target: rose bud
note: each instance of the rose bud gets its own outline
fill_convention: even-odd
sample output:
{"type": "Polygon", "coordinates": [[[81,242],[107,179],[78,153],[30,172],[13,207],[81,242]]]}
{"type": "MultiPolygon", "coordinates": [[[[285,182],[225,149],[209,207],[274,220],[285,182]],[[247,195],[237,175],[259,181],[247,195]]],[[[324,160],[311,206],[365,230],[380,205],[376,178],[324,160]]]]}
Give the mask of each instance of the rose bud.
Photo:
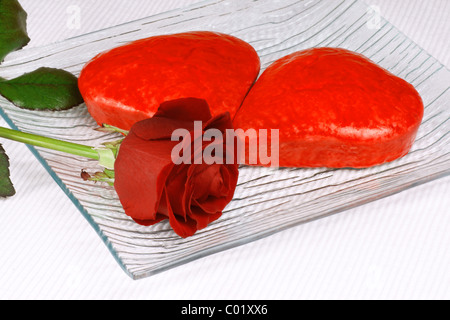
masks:
{"type": "Polygon", "coordinates": [[[140,225],[149,226],[168,219],[173,230],[180,236],[184,238],[194,235],[197,230],[201,230],[220,217],[224,209],[233,198],[239,174],[237,161],[226,165],[226,129],[232,129],[232,122],[228,112],[212,118],[208,104],[203,100],[188,98],[163,103],[152,118],[138,122],[133,126],[121,145],[115,164],[115,180],[114,185],[126,214],[140,225]],[[194,121],[202,121],[201,134],[208,129],[215,129],[221,132],[224,138],[219,142],[223,144],[223,161],[209,164],[204,161],[198,162],[198,154],[218,141],[201,141],[201,150],[195,149],[198,144],[194,134],[194,121]],[[178,129],[185,129],[192,153],[189,158],[193,161],[175,164],[172,157],[173,150],[181,142],[172,140],[172,133],[178,129]]]}

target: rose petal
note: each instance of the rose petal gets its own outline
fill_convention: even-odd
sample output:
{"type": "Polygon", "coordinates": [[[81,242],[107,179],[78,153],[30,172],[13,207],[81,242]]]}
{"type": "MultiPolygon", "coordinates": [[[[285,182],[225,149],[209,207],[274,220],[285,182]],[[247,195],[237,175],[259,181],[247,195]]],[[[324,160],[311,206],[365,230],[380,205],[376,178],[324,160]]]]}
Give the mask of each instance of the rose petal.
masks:
{"type": "Polygon", "coordinates": [[[175,143],[166,141],[144,141],[136,136],[131,131],[121,144],[119,153],[115,163],[115,188],[121,202],[127,215],[139,220],[155,220],[166,181],[174,165],[171,159],[171,151],[175,143]]]}
{"type": "Polygon", "coordinates": [[[188,174],[189,182],[192,186],[193,192],[193,197],[196,199],[201,199],[206,197],[210,195],[217,196],[217,194],[212,193],[217,189],[216,186],[223,183],[222,178],[220,174],[220,165],[216,164],[210,165],[206,165],[195,165],[191,166],[190,174],[188,174]]]}
{"type": "Polygon", "coordinates": [[[185,238],[189,237],[195,234],[198,229],[196,221],[188,217],[185,218],[187,219],[180,218],[175,215],[170,204],[168,197],[167,196],[169,222],[171,226],[175,233],[177,233],[180,237],[185,238]]]}
{"type": "Polygon", "coordinates": [[[205,228],[211,223],[215,221],[221,217],[222,215],[222,211],[221,211],[214,213],[205,213],[204,210],[198,207],[192,206],[189,215],[189,217],[196,221],[197,225],[197,229],[200,230],[205,228]]]}
{"type": "Polygon", "coordinates": [[[202,99],[192,98],[184,98],[166,102],[161,104],[158,110],[154,116],[158,118],[160,117],[167,118],[175,120],[180,120],[187,121],[191,122],[198,121],[206,122],[212,118],[209,106],[206,101],[202,99]]]}
{"type": "Polygon", "coordinates": [[[185,129],[189,131],[194,131],[194,121],[198,121],[207,122],[211,119],[211,115],[208,104],[204,100],[192,98],[185,98],[166,102],[161,105],[157,112],[152,118],[138,122],[131,129],[136,135],[145,140],[166,139],[170,139],[174,131],[178,129],[185,129]]]}
{"type": "Polygon", "coordinates": [[[236,183],[234,178],[233,180],[233,175],[234,177],[237,170],[235,170],[237,166],[231,165],[225,165],[220,168],[223,184],[222,183],[222,188],[220,191],[222,194],[229,190],[233,189],[233,185],[237,184],[236,183]],[[232,172],[229,171],[231,170],[232,172]]]}
{"type": "Polygon", "coordinates": [[[237,175],[238,171],[235,166],[227,165],[219,167],[220,171],[212,180],[212,181],[208,186],[208,190],[204,190],[204,188],[197,188],[196,192],[191,203],[191,207],[194,206],[198,207],[206,213],[214,213],[223,211],[232,198],[234,194],[237,181],[237,175]]]}
{"type": "Polygon", "coordinates": [[[173,213],[176,214],[179,218],[183,218],[186,222],[186,207],[185,202],[186,198],[185,194],[186,190],[186,184],[188,177],[188,170],[189,166],[185,165],[174,166],[174,167],[170,175],[167,179],[166,184],[166,188],[168,195],[168,197],[173,213]]]}
{"type": "Polygon", "coordinates": [[[208,130],[209,129],[218,129],[223,133],[225,133],[226,129],[232,129],[233,127],[231,119],[229,112],[225,112],[225,113],[219,115],[215,117],[210,119],[205,123],[204,124],[204,131],[208,130]]]}
{"type": "Polygon", "coordinates": [[[146,220],[132,219],[138,224],[144,226],[151,226],[156,224],[164,220],[167,220],[168,218],[167,216],[159,214],[157,214],[155,219],[151,220],[146,220]]]}
{"type": "Polygon", "coordinates": [[[166,118],[152,118],[150,119],[144,120],[137,123],[133,126],[133,130],[136,135],[140,138],[144,140],[170,140],[172,135],[175,130],[180,129],[185,129],[189,132],[194,129],[194,123],[180,120],[174,120],[166,118]]]}

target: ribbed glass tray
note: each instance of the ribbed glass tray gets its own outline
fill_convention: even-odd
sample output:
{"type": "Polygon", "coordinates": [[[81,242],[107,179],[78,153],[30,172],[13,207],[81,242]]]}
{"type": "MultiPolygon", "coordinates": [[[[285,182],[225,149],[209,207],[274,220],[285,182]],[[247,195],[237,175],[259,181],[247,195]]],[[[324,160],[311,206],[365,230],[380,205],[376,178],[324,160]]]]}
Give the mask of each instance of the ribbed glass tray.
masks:
{"type": "MultiPolygon", "coordinates": [[[[242,167],[235,197],[219,220],[189,239],[181,239],[171,230],[167,221],[152,227],[139,226],[125,215],[114,189],[102,184],[85,182],[80,179],[81,170],[95,171],[99,169],[95,162],[51,151],[30,148],[103,240],[122,268],[133,279],[143,278],[204,256],[258,239],[290,227],[332,214],[384,197],[449,174],[450,170],[450,71],[382,18],[372,15],[372,10],[360,0],[228,0],[222,1],[214,0],[199,3],[190,7],[160,14],[39,48],[24,49],[15,53],[0,67],[2,77],[14,77],[42,66],[61,68],[78,75],[85,63],[100,52],[134,40],[156,35],[198,30],[218,31],[234,35],[252,44],[261,56],[263,70],[273,61],[283,56],[302,49],[325,46],[342,47],[364,54],[382,66],[413,84],[421,94],[426,106],[424,119],[412,151],[406,157],[391,163],[367,169],[283,169],[242,167]]],[[[115,138],[110,134],[93,131],[97,127],[83,105],[64,112],[37,112],[18,109],[0,97],[0,112],[10,126],[23,131],[94,146],[115,138]]]]}

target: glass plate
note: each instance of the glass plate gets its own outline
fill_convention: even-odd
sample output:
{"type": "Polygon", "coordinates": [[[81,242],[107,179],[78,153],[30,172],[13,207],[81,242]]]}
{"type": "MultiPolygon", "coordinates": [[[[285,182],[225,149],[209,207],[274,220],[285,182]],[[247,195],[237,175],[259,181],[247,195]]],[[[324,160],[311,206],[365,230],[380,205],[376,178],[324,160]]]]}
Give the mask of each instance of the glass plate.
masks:
{"type": "MultiPolygon", "coordinates": [[[[30,148],[94,228],[127,274],[134,279],[146,277],[204,256],[258,239],[290,227],[345,210],[395,193],[450,173],[450,72],[442,65],[382,18],[373,15],[366,4],[357,0],[300,1],[296,0],[233,0],[229,1],[205,1],[186,8],[157,15],[39,48],[24,49],[14,54],[1,67],[2,77],[14,77],[42,66],[61,68],[78,75],[84,64],[99,52],[148,36],[196,30],[208,30],[229,33],[249,42],[260,54],[263,70],[276,59],[293,52],[311,47],[326,46],[342,47],[364,54],[382,66],[413,84],[421,94],[426,106],[424,119],[415,144],[409,155],[395,162],[363,170],[242,168],[235,196],[220,219],[191,238],[183,239],[175,235],[166,221],[150,228],[139,226],[125,215],[113,188],[100,184],[87,183],[80,179],[80,170],[96,171],[96,162],[37,148],[30,148]]],[[[26,111],[13,107],[6,99],[0,98],[1,114],[12,128],[93,146],[117,137],[93,130],[96,126],[83,105],[68,111],[55,113],[26,111]]]]}

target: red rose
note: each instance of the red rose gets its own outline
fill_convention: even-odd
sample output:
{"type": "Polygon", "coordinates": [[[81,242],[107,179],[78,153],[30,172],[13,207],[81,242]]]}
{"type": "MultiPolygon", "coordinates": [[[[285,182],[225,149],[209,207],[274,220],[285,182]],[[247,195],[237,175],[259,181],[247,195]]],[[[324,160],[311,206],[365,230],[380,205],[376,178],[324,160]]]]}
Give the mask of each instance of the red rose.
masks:
{"type": "MultiPolygon", "coordinates": [[[[180,142],[171,140],[173,132],[177,129],[186,129],[193,138],[194,121],[202,121],[202,133],[207,129],[218,129],[224,136],[223,143],[225,147],[225,129],[232,129],[232,123],[228,112],[212,118],[208,104],[203,100],[190,98],[167,102],[161,105],[157,112],[152,118],[138,122],[133,126],[121,145],[115,165],[115,181],[114,185],[126,214],[139,224],[148,226],[153,225],[168,218],[172,229],[183,238],[191,236],[195,233],[220,217],[224,208],[232,200],[238,179],[238,164],[222,164],[218,163],[210,164],[175,164],[172,158],[172,151],[180,142]]],[[[201,142],[202,150],[213,142],[201,142]]],[[[193,147],[194,139],[190,139],[193,147]]]]}

